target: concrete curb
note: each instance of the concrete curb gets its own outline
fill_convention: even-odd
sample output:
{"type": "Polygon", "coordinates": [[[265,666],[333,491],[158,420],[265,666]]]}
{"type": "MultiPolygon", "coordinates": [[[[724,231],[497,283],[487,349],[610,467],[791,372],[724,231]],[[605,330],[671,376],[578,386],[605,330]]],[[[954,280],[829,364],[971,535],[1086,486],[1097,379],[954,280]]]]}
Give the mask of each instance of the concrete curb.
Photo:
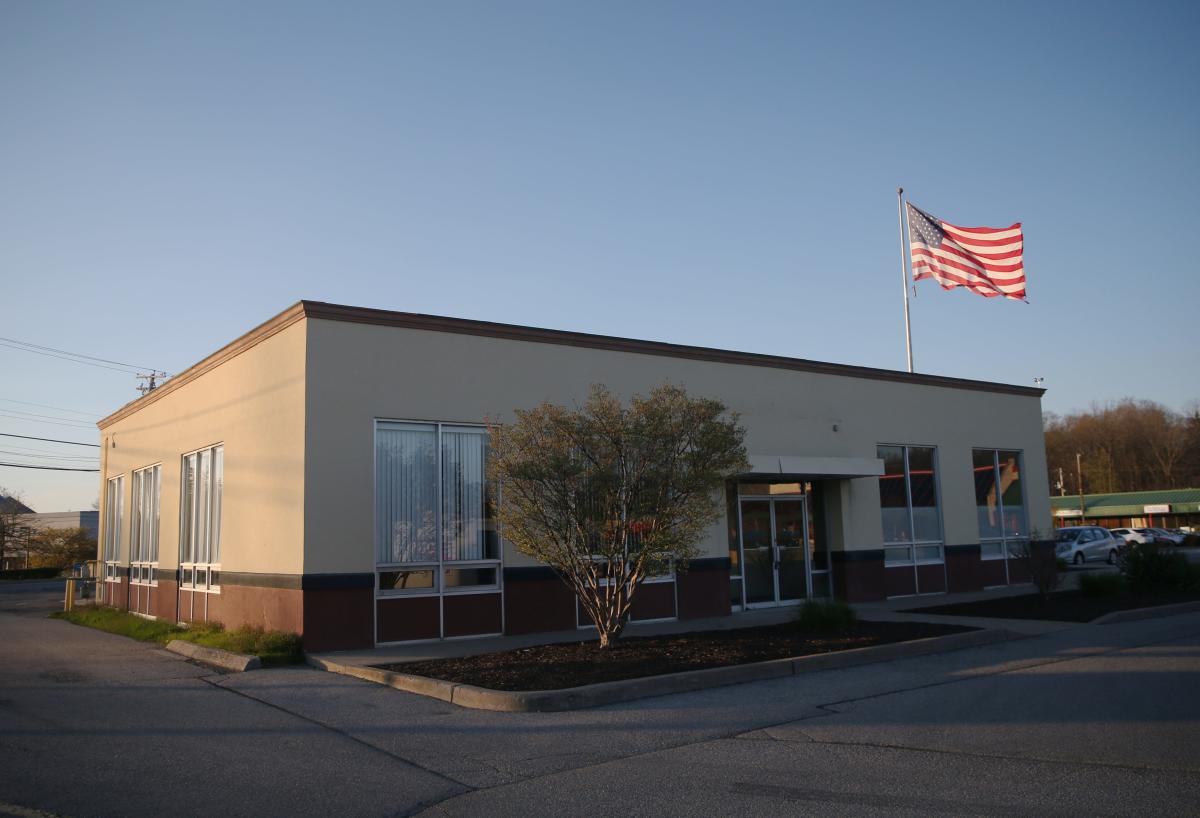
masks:
{"type": "Polygon", "coordinates": [[[448,702],[466,708],[512,712],[548,712],[580,709],[645,698],[789,676],[810,672],[858,666],[979,646],[1020,638],[1024,635],[1001,629],[987,629],[949,635],[829,653],[602,683],[558,690],[534,691],[501,691],[370,667],[346,665],[311,655],[306,657],[307,664],[317,668],[358,678],[448,702]]]}
{"type": "Polygon", "coordinates": [[[1112,624],[1164,617],[1200,611],[1200,601],[1173,604],[1113,612],[1093,620],[1090,624],[1097,625],[1112,624]]]}
{"type": "Polygon", "coordinates": [[[205,664],[229,671],[240,672],[261,668],[261,661],[259,657],[239,654],[221,649],[203,646],[190,642],[179,640],[172,640],[165,646],[167,650],[205,664]]]}

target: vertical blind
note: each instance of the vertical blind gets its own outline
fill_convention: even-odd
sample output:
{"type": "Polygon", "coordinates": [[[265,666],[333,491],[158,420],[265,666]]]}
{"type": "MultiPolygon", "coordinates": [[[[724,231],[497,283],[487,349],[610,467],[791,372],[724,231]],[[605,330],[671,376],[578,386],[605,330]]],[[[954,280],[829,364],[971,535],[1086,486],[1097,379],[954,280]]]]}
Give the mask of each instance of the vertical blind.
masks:
{"type": "Polygon", "coordinates": [[[133,509],[131,562],[156,562],[158,558],[159,504],[161,481],[161,466],[156,466],[133,473],[133,509]]]}
{"type": "Polygon", "coordinates": [[[377,559],[380,564],[388,564],[437,561],[437,498],[438,484],[437,429],[433,424],[379,424],[376,440],[376,527],[377,559]]]}
{"type": "Polygon", "coordinates": [[[442,432],[442,475],[443,479],[442,528],[442,543],[443,559],[448,561],[477,560],[484,558],[484,447],[485,439],[481,431],[445,428],[442,432]]]}
{"type": "Polygon", "coordinates": [[[377,562],[382,565],[395,564],[496,559],[495,534],[489,512],[485,468],[487,435],[484,428],[405,423],[380,422],[376,434],[376,532],[377,562]]]}
{"type": "Polygon", "coordinates": [[[123,476],[110,478],[107,483],[107,490],[105,514],[105,560],[111,562],[119,561],[120,555],[120,543],[122,530],[123,496],[123,476]]]}
{"type": "Polygon", "coordinates": [[[182,464],[182,479],[180,563],[212,564],[220,562],[220,529],[223,487],[223,445],[184,456],[182,464]]]}

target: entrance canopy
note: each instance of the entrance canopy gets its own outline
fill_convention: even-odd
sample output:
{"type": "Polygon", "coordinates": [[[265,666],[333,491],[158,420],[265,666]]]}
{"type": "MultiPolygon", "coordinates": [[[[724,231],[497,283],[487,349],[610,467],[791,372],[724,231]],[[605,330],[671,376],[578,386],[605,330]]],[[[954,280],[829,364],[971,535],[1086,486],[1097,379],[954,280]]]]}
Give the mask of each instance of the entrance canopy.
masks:
{"type": "Polygon", "coordinates": [[[884,464],[882,460],[874,457],[857,458],[809,456],[777,456],[751,455],[749,459],[751,463],[751,471],[738,477],[769,477],[776,478],[783,475],[809,478],[850,478],[880,476],[884,475],[884,464]]]}

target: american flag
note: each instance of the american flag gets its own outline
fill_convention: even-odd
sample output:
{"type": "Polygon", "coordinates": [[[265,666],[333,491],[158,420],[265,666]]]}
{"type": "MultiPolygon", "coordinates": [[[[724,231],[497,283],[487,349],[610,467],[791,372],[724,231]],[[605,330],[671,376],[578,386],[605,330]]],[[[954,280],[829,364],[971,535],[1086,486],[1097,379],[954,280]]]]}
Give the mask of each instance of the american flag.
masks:
{"type": "Polygon", "coordinates": [[[1017,300],[1025,300],[1026,293],[1023,263],[1023,236],[1021,223],[1005,228],[961,227],[944,222],[907,202],[912,268],[914,281],[932,277],[945,289],[962,286],[986,297],[1002,296],[1017,300]]]}

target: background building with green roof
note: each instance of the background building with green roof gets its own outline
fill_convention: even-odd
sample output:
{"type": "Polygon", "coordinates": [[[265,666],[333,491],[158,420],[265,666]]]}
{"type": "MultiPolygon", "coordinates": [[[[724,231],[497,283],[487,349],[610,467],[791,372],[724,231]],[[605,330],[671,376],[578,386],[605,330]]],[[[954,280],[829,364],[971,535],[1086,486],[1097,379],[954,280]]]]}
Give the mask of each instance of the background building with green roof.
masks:
{"type": "Polygon", "coordinates": [[[1148,491],[1084,495],[1081,504],[1079,495],[1051,497],[1051,505],[1056,527],[1086,523],[1110,528],[1155,526],[1166,528],[1189,527],[1200,530],[1200,489],[1178,489],[1170,490],[1148,491]]]}

